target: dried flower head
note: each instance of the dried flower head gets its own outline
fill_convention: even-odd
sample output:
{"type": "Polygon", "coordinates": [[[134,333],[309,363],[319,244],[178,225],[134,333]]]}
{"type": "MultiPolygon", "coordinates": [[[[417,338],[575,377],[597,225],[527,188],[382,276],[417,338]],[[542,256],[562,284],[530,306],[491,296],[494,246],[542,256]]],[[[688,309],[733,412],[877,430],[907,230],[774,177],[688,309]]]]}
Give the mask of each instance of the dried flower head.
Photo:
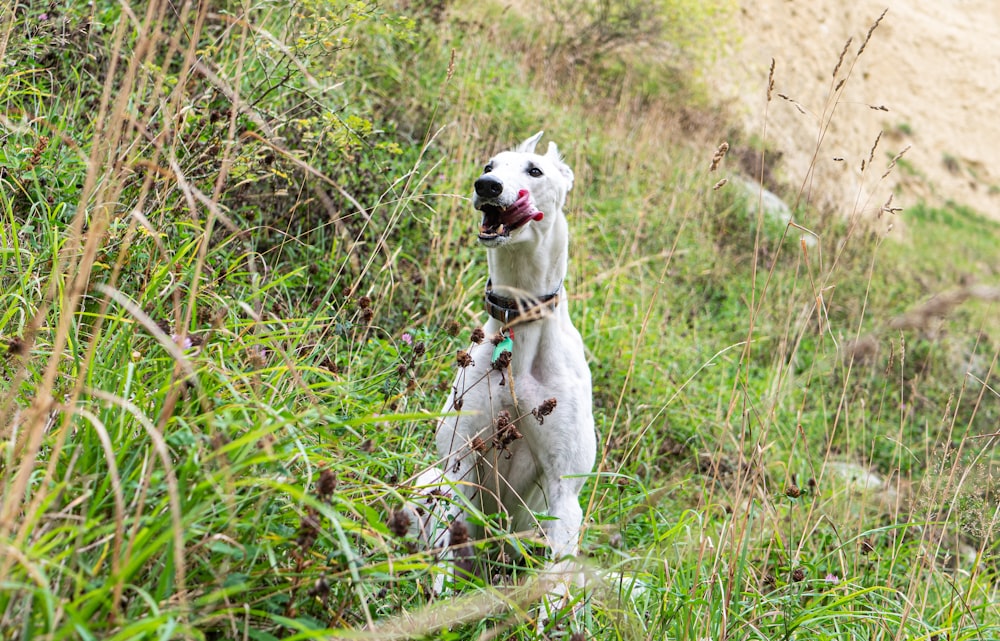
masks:
{"type": "Polygon", "coordinates": [[[486,451],[487,447],[486,443],[482,438],[477,436],[473,438],[470,445],[471,449],[477,452],[482,453],[486,451]]]}
{"type": "Polygon", "coordinates": [[[468,543],[470,539],[469,538],[468,530],[464,523],[458,520],[454,520],[449,526],[450,540],[451,545],[456,546],[460,546],[468,543]]]}
{"type": "Polygon", "coordinates": [[[494,447],[498,450],[506,451],[509,459],[512,454],[509,452],[508,447],[513,441],[523,438],[516,425],[511,419],[509,412],[506,410],[501,410],[498,414],[495,420],[495,425],[496,429],[493,441],[494,447]]]}
{"type": "Polygon", "coordinates": [[[453,337],[457,336],[461,329],[461,325],[456,321],[452,319],[448,321],[445,325],[444,330],[447,336],[453,337]]]}
{"type": "Polygon", "coordinates": [[[480,344],[484,341],[485,337],[485,333],[483,329],[478,327],[472,331],[471,336],[471,341],[475,344],[480,344]]]}
{"type": "Polygon", "coordinates": [[[318,511],[310,507],[306,511],[301,517],[296,542],[302,552],[308,551],[313,545],[318,538],[320,527],[320,519],[318,511]]]}
{"type": "Polygon", "coordinates": [[[309,589],[308,593],[310,596],[317,597],[324,599],[329,595],[331,589],[329,583],[325,577],[326,576],[321,576],[316,581],[313,586],[309,589]]]}
{"type": "Polygon", "coordinates": [[[155,324],[164,334],[171,335],[171,326],[169,321],[165,320],[159,320],[155,324]]]}
{"type": "Polygon", "coordinates": [[[450,541],[454,555],[456,571],[460,573],[471,575],[473,567],[472,559],[473,551],[470,541],[467,527],[460,521],[454,520],[449,527],[450,541]]]}
{"type": "Polygon", "coordinates": [[[318,497],[324,500],[329,500],[336,488],[337,484],[337,478],[334,472],[329,469],[321,469],[316,489],[316,493],[318,497]]]}
{"type": "Polygon", "coordinates": [[[371,307],[372,301],[370,297],[365,294],[357,299],[357,304],[359,308],[363,310],[371,307]]]}
{"type": "Polygon", "coordinates": [[[785,487],[785,495],[790,498],[796,498],[800,497],[802,493],[800,488],[793,483],[792,483],[785,487]]]}
{"type": "Polygon", "coordinates": [[[390,513],[387,525],[390,531],[396,536],[402,538],[408,534],[411,523],[411,519],[408,513],[404,509],[394,510],[390,513]]]}
{"type": "Polygon", "coordinates": [[[27,350],[27,346],[24,340],[20,337],[15,336],[10,339],[7,344],[7,353],[8,355],[17,357],[24,356],[27,350]]]}
{"type": "Polygon", "coordinates": [[[774,574],[768,571],[764,576],[762,580],[762,588],[765,593],[773,591],[777,586],[777,580],[774,574]]]}
{"type": "Polygon", "coordinates": [[[465,368],[473,364],[473,361],[470,354],[464,350],[458,350],[456,356],[456,360],[459,367],[465,368]]]}
{"type": "Polygon", "coordinates": [[[32,150],[32,154],[27,162],[26,169],[29,170],[33,169],[40,161],[42,155],[48,146],[50,141],[49,137],[43,135],[38,137],[37,143],[32,150]]]}
{"type": "Polygon", "coordinates": [[[863,555],[867,555],[872,553],[875,549],[874,543],[870,537],[866,537],[861,540],[860,546],[860,550],[863,555]]]}
{"type": "Polygon", "coordinates": [[[549,398],[541,403],[540,405],[532,410],[532,414],[540,424],[544,424],[544,417],[550,415],[554,410],[557,404],[557,398],[549,398]]]}
{"type": "Polygon", "coordinates": [[[507,369],[511,362],[512,358],[512,352],[504,350],[500,353],[497,358],[493,363],[493,368],[502,371],[507,369]]]}
{"type": "Polygon", "coordinates": [[[423,356],[426,352],[426,344],[422,341],[417,341],[413,346],[413,353],[415,357],[419,357],[423,356]]]}
{"type": "Polygon", "coordinates": [[[806,575],[804,568],[798,567],[793,570],[791,577],[794,582],[800,582],[805,579],[806,575]]]}

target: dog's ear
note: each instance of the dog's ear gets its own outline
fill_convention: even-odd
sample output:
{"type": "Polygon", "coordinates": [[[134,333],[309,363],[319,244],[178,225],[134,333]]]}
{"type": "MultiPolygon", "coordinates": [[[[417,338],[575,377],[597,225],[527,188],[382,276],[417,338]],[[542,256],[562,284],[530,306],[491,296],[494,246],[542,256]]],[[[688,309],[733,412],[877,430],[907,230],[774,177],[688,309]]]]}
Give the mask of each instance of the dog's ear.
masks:
{"type": "Polygon", "coordinates": [[[574,180],[574,175],[572,170],[563,160],[561,155],[558,150],[557,146],[554,142],[550,141],[546,155],[555,165],[559,171],[568,181],[570,189],[572,187],[574,180]]]}
{"type": "Polygon", "coordinates": [[[540,140],[544,133],[544,131],[540,131],[522,142],[517,147],[513,148],[515,152],[533,153],[539,140],[540,140]]]}

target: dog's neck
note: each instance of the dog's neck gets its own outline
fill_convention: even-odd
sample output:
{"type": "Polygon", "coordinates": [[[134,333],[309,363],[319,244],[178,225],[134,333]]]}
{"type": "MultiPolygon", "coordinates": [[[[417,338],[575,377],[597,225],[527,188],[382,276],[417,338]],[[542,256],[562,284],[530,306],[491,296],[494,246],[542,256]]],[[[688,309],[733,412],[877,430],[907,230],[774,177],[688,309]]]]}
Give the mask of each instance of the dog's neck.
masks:
{"type": "Polygon", "coordinates": [[[568,250],[568,240],[565,220],[561,217],[545,234],[524,242],[486,250],[490,279],[494,291],[501,296],[512,298],[539,298],[559,291],[567,272],[568,250]]]}

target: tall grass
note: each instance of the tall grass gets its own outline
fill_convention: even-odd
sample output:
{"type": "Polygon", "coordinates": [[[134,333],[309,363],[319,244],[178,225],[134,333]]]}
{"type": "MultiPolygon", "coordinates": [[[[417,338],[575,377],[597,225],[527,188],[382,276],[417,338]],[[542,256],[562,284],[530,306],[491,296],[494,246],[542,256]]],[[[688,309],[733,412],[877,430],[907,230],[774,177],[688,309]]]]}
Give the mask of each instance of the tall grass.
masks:
{"type": "MultiPolygon", "coordinates": [[[[787,187],[788,221],[767,214],[759,191],[740,188],[738,157],[770,158],[766,125],[755,138],[723,134],[725,117],[656,64],[628,66],[629,47],[595,56],[594,66],[544,64],[571,33],[543,29],[552,7],[396,6],[318,2],[204,4],[151,2],[16,8],[3,12],[0,56],[12,70],[0,82],[2,221],[0,335],[6,343],[0,411],[0,629],[4,638],[438,638],[987,639],[998,635],[995,364],[997,225],[966,210],[849,202],[845,218],[815,208],[807,185],[787,187]],[[471,240],[466,186],[487,154],[541,125],[560,142],[579,179],[571,198],[571,310],[590,350],[602,459],[584,495],[588,526],[582,543],[591,577],[582,607],[538,633],[532,617],[539,589],[530,559],[497,570],[514,584],[468,585],[461,595],[430,597],[431,575],[448,570],[397,532],[391,516],[408,495],[408,479],[433,460],[433,421],[450,383],[455,355],[479,321],[485,264],[471,240]],[[583,79],[596,68],[604,84],[581,94],[583,79]],[[906,220],[892,231],[864,216],[874,208],[883,220],[906,220]],[[730,153],[712,158],[724,136],[730,153]]],[[[817,128],[817,163],[846,82],[864,60],[862,46],[843,48],[817,128]]],[[[857,149],[863,179],[877,184],[900,150],[857,149]]],[[[759,96],[769,109],[792,107],[769,87],[784,83],[779,60],[759,96]]]]}

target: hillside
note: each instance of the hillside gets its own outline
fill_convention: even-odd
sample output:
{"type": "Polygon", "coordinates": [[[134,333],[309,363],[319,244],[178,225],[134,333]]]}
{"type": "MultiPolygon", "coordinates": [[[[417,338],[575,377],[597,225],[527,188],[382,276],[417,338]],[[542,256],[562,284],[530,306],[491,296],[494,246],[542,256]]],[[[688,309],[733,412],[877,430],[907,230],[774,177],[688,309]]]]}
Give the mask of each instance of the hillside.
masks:
{"type": "Polygon", "coordinates": [[[1000,71],[1000,5],[989,0],[950,0],[930,3],[917,0],[868,0],[847,4],[831,0],[803,3],[769,0],[742,4],[735,16],[738,35],[712,73],[723,95],[733,103],[748,131],[759,132],[763,122],[762,79],[767,77],[771,57],[776,60],[775,89],[796,102],[779,101],[768,111],[769,135],[784,155],[783,177],[797,187],[805,180],[804,170],[814,153],[822,114],[830,107],[831,74],[847,38],[854,39],[845,60],[850,64],[871,23],[885,10],[889,9],[838,101],[837,111],[818,156],[811,188],[827,207],[854,200],[860,190],[859,204],[870,213],[883,202],[890,187],[901,204],[961,202],[994,219],[1000,219],[1000,147],[993,143],[1000,135],[1000,104],[995,79],[1000,71]],[[861,180],[860,161],[866,158],[879,132],[883,132],[877,156],[881,168],[890,157],[906,148],[904,170],[894,172],[881,187],[861,180]]]}
{"type": "MultiPolygon", "coordinates": [[[[27,2],[0,9],[0,433],[0,639],[462,640],[965,641],[1000,638],[1000,398],[995,377],[1000,357],[1000,222],[988,216],[994,151],[951,111],[961,106],[920,92],[951,86],[971,105],[990,76],[934,66],[921,34],[947,31],[948,63],[974,70],[948,5],[892,11],[871,31],[876,11],[771,2],[741,12],[730,0],[355,1],[225,2],[27,2]],[[470,513],[488,535],[457,550],[487,564],[483,576],[464,576],[413,537],[403,507],[429,499],[414,492],[414,479],[438,461],[434,437],[442,406],[482,322],[487,267],[469,192],[489,155],[544,128],[576,176],[566,209],[571,241],[564,305],[582,336],[592,377],[599,464],[584,479],[580,564],[586,580],[546,622],[538,607],[549,560],[537,530],[512,531],[506,514],[470,513]],[[841,104],[815,120],[832,81],[841,104]],[[790,208],[782,209],[752,181],[758,174],[790,208]],[[436,578],[454,576],[454,591],[434,594],[436,578]],[[847,35],[855,42],[830,80],[847,35]],[[773,55],[775,88],[768,103],[768,64],[773,55]],[[961,191],[974,170],[979,188],[961,191]]],[[[987,38],[967,38],[974,56],[991,52],[987,38]]],[[[486,428],[501,428],[500,414],[481,416],[486,428]]],[[[503,416],[505,426],[540,418],[503,416]]]]}

